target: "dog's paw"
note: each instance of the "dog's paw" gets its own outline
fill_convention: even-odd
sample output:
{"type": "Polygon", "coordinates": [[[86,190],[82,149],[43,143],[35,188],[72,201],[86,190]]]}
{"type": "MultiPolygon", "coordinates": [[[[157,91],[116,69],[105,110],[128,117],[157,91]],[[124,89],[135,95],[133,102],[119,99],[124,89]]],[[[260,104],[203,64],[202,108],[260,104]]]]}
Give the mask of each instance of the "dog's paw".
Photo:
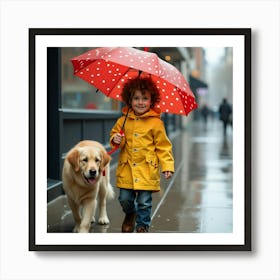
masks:
{"type": "Polygon", "coordinates": [[[73,230],[73,233],[78,233],[79,231],[79,227],[80,226],[76,225],[73,230]]]}
{"type": "Polygon", "coordinates": [[[89,233],[89,228],[87,227],[80,227],[79,233],[89,233]]]}
{"type": "Polygon", "coordinates": [[[88,233],[90,228],[90,226],[88,226],[76,225],[73,230],[73,233],[88,233]]]}
{"type": "Polygon", "coordinates": [[[108,218],[109,217],[100,217],[98,221],[98,223],[102,225],[109,224],[110,222],[108,218]]]}
{"type": "Polygon", "coordinates": [[[96,221],[95,217],[93,216],[91,220],[91,223],[95,223],[96,221]]]}

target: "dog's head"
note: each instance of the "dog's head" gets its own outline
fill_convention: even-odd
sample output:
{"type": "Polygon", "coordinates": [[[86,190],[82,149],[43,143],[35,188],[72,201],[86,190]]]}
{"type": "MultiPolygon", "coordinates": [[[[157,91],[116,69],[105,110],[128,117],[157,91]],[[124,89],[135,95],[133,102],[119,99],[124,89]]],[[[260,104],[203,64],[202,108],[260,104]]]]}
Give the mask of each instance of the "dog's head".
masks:
{"type": "Polygon", "coordinates": [[[98,147],[90,146],[86,146],[82,147],[78,147],[70,151],[67,155],[66,159],[71,165],[75,173],[80,173],[82,179],[86,184],[93,185],[98,179],[104,170],[107,164],[110,162],[111,158],[106,152],[102,150],[98,147]]]}

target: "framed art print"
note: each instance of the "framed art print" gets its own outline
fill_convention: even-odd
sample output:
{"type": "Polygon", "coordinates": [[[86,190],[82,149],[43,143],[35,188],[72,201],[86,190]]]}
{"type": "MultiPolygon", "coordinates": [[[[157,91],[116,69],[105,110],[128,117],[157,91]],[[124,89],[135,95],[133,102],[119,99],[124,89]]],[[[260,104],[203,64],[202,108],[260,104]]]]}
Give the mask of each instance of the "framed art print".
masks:
{"type": "MultiPolygon", "coordinates": [[[[246,28],[217,29],[29,29],[29,212],[29,250],[34,251],[202,251],[251,251],[251,30],[246,28]],[[134,232],[125,235],[122,230],[124,213],[119,202],[119,189],[116,183],[119,176],[123,176],[119,170],[116,174],[117,164],[128,164],[128,160],[119,159],[120,150],[110,154],[111,160],[108,172],[115,197],[107,201],[106,207],[109,221],[105,220],[97,202],[96,219],[91,221],[88,232],[83,234],[78,232],[62,181],[62,170],[67,154],[80,140],[93,140],[99,142],[110,153],[110,133],[117,119],[121,116],[124,104],[121,99],[122,79],[127,78],[132,68],[133,75],[145,75],[156,79],[162,93],[159,107],[162,111],[161,118],[172,145],[176,171],[169,180],[160,175],[160,190],[152,193],[152,205],[149,228],[145,235],[134,232]],[[157,57],[161,61],[153,66],[159,73],[149,72],[154,58],[149,61],[149,56],[157,57]],[[129,52],[118,54],[117,60],[113,60],[114,54],[108,52],[116,49],[129,52]],[[225,121],[224,103],[228,104],[228,117],[225,121]],[[184,104],[177,111],[173,112],[176,102],[184,104]],[[94,66],[90,65],[92,53],[96,56],[94,66]],[[105,91],[116,91],[114,98],[105,91]],[[183,95],[186,88],[190,89],[189,95],[183,95]],[[126,69],[121,77],[118,73],[121,69],[126,69]],[[108,79],[115,82],[111,89],[108,79]],[[130,49],[135,53],[135,57],[131,57],[130,49]],[[169,83],[174,84],[170,91],[169,83]],[[189,110],[182,113],[189,106],[189,110]]],[[[149,158],[147,170],[152,173],[159,163],[149,158]]],[[[140,219],[138,214],[136,224],[140,219]]],[[[82,205],[87,209],[83,200],[82,205]]]]}

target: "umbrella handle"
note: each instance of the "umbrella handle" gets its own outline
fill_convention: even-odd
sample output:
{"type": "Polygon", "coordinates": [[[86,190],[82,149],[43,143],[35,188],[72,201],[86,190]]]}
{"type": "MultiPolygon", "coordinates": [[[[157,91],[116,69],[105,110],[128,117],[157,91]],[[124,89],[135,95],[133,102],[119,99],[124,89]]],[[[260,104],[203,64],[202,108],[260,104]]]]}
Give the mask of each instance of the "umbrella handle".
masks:
{"type": "MultiPolygon", "coordinates": [[[[107,152],[108,155],[110,155],[117,151],[118,150],[120,145],[118,145],[116,144],[114,148],[112,150],[108,151],[107,152]]],[[[125,135],[123,130],[122,128],[119,132],[122,137],[125,135]]]]}
{"type": "MultiPolygon", "coordinates": [[[[125,119],[119,132],[122,137],[125,135],[124,131],[124,127],[128,116],[129,108],[126,114],[125,119]]],[[[109,155],[110,155],[118,150],[120,145],[115,145],[115,147],[111,150],[106,153],[109,155]]]]}

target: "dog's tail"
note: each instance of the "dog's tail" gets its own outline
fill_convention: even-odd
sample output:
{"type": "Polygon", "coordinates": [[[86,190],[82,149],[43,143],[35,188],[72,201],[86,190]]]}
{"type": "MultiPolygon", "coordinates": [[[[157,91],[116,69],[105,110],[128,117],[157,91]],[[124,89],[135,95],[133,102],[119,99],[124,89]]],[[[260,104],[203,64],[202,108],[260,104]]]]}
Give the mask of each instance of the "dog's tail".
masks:
{"type": "Polygon", "coordinates": [[[107,195],[107,199],[112,200],[110,199],[114,199],[115,195],[114,189],[113,188],[111,184],[109,182],[108,184],[107,195]]]}
{"type": "Polygon", "coordinates": [[[106,197],[109,201],[110,200],[115,198],[115,193],[113,188],[110,182],[110,163],[108,163],[106,167],[106,171],[105,171],[107,175],[108,176],[104,177],[106,183],[105,184],[107,185],[106,190],[106,197]]]}

